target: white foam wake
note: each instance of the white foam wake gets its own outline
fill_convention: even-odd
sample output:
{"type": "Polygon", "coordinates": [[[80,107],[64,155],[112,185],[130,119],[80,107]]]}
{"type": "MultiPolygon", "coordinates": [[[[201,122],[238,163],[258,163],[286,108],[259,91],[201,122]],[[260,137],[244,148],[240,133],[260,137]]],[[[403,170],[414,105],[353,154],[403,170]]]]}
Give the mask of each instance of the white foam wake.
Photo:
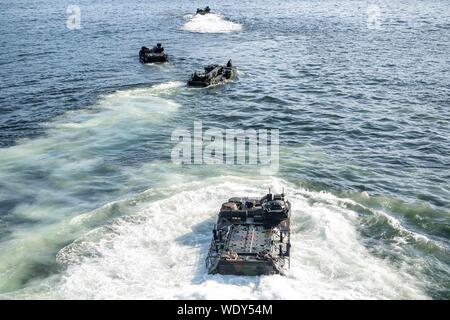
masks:
{"type": "MultiPolygon", "coordinates": [[[[14,191],[15,195],[30,199],[17,205],[10,213],[11,219],[29,220],[33,221],[33,227],[25,228],[20,224],[9,227],[10,237],[0,243],[0,275],[8,273],[7,277],[0,276],[0,291],[12,290],[22,286],[23,280],[31,276],[30,265],[40,263],[47,266],[54,259],[46,253],[56,250],[70,239],[74,230],[67,232],[65,219],[92,206],[92,200],[85,196],[83,190],[107,190],[113,185],[115,190],[123,194],[135,179],[135,174],[130,173],[126,166],[122,166],[112,161],[105,161],[106,155],[114,155],[136,142],[151,137],[153,132],[158,132],[162,126],[180,106],[175,102],[160,96],[166,92],[164,87],[152,87],[121,90],[101,97],[95,105],[88,109],[71,111],[55,119],[47,124],[46,136],[24,141],[12,147],[3,149],[0,159],[0,180],[4,189],[14,191]],[[42,178],[34,178],[34,172],[41,174],[42,178]],[[124,178],[128,183],[120,182],[124,178]],[[109,169],[111,174],[104,172],[109,169]]],[[[97,202],[101,203],[109,198],[105,192],[99,192],[97,202]]],[[[174,86],[170,82],[167,87],[174,86]]]]}
{"type": "Polygon", "coordinates": [[[199,15],[189,16],[190,20],[182,26],[182,29],[188,31],[192,32],[205,33],[225,33],[236,32],[241,31],[242,27],[239,23],[232,22],[224,19],[221,15],[215,14],[208,14],[204,15],[199,15]]]}
{"type": "Polygon", "coordinates": [[[169,82],[158,84],[151,87],[151,89],[155,92],[178,88],[185,86],[185,83],[180,81],[169,81],[169,82]]]}
{"type": "Polygon", "coordinates": [[[111,225],[97,229],[62,250],[58,255],[58,260],[68,268],[56,292],[63,298],[164,299],[192,298],[209,299],[377,299],[427,298],[416,281],[385,261],[371,255],[361,243],[356,228],[357,213],[345,208],[339,199],[327,193],[313,193],[297,189],[282,180],[274,178],[250,183],[245,179],[233,177],[223,177],[200,183],[187,184],[165,199],[155,200],[152,191],[140,196],[135,206],[136,215],[120,218],[111,225]],[[230,196],[239,195],[261,196],[269,187],[284,188],[293,206],[292,231],[292,253],[291,268],[287,276],[238,277],[234,276],[207,275],[204,264],[204,260],[211,238],[211,232],[220,204],[230,196]],[[315,200],[312,205],[311,196],[315,200]]]}

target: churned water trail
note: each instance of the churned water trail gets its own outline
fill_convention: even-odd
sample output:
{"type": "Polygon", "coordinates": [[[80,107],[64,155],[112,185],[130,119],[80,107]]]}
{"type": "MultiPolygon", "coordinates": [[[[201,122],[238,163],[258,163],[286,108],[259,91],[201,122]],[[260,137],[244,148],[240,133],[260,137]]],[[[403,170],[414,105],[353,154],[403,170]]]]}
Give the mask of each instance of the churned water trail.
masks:
{"type": "MultiPolygon", "coordinates": [[[[309,192],[277,178],[271,178],[250,182],[246,179],[230,176],[224,176],[197,183],[189,183],[167,188],[163,191],[149,190],[133,198],[114,205],[119,210],[131,213],[105,226],[94,229],[61,250],[57,255],[57,262],[65,268],[62,278],[49,292],[44,292],[43,296],[84,299],[125,299],[129,298],[172,299],[176,298],[223,299],[297,299],[376,299],[427,298],[419,282],[410,276],[407,271],[394,268],[385,260],[373,256],[360,242],[357,230],[359,215],[346,208],[345,203],[353,200],[340,199],[330,194],[309,192]],[[293,247],[303,248],[293,251],[292,266],[286,278],[281,276],[241,277],[207,275],[204,266],[205,255],[210,242],[210,230],[216,218],[215,211],[225,197],[238,194],[260,195],[269,187],[284,188],[293,204],[293,247]]],[[[81,223],[113,209],[113,205],[108,205],[96,211],[76,218],[72,223],[81,223]]],[[[25,291],[21,293],[25,298],[29,294],[25,291]]]]}
{"type": "Polygon", "coordinates": [[[133,190],[134,173],[125,164],[133,160],[126,154],[121,153],[132,144],[137,148],[139,143],[146,143],[145,136],[147,130],[156,130],[180,107],[177,103],[158,96],[167,89],[179,87],[179,83],[168,83],[152,87],[121,90],[101,97],[95,105],[83,111],[69,112],[46,125],[47,131],[45,137],[29,140],[12,147],[3,149],[0,164],[1,187],[2,191],[0,199],[3,203],[10,204],[10,208],[4,213],[2,221],[7,232],[2,234],[3,238],[0,248],[0,273],[8,275],[0,278],[0,290],[10,290],[18,287],[31,276],[38,275],[46,269],[53,270],[54,260],[52,254],[68,241],[71,241],[78,230],[73,226],[65,224],[70,217],[109,201],[113,196],[120,197],[133,190]]]}

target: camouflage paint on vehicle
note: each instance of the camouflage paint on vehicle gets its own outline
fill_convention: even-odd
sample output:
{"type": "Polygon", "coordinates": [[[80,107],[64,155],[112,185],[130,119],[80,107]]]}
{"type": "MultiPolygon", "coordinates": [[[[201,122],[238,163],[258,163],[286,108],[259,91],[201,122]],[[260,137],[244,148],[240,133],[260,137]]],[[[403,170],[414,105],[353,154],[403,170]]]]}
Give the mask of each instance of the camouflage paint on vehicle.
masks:
{"type": "Polygon", "coordinates": [[[291,203],[285,199],[284,194],[269,194],[262,198],[232,198],[222,205],[217,222],[213,231],[213,238],[206,261],[208,273],[215,273],[252,276],[266,274],[284,274],[285,269],[289,268],[290,246],[290,221],[291,203]]]}

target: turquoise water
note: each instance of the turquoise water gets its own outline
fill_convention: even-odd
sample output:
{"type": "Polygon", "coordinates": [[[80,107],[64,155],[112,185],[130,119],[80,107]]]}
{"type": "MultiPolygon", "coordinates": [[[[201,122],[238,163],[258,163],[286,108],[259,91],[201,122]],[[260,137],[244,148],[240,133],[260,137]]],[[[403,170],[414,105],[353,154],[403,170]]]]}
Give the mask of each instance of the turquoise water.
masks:
{"type": "Polygon", "coordinates": [[[450,295],[450,203],[449,48],[450,8],[447,1],[285,1],[269,5],[262,1],[208,3],[201,1],[143,1],[77,2],[81,10],[81,30],[66,29],[66,2],[43,0],[32,3],[2,1],[0,63],[0,294],[2,298],[306,298],[448,299],[450,295]],[[221,203],[233,195],[263,195],[270,188],[286,192],[293,205],[293,240],[291,268],[287,276],[239,277],[208,276],[203,264],[217,211],[221,203]],[[280,170],[272,175],[261,175],[258,167],[240,166],[177,165],[171,162],[172,132],[179,127],[193,131],[194,121],[202,121],[204,128],[239,129],[280,129],[280,170]],[[190,73],[210,63],[224,63],[231,57],[240,72],[237,81],[201,91],[184,87],[190,73]],[[141,65],[136,55],[140,47],[162,41],[172,61],[165,65],[141,65]],[[208,5],[218,14],[202,17],[192,16],[196,8],[208,5]],[[368,27],[368,12],[377,6],[379,27],[368,27]]]}

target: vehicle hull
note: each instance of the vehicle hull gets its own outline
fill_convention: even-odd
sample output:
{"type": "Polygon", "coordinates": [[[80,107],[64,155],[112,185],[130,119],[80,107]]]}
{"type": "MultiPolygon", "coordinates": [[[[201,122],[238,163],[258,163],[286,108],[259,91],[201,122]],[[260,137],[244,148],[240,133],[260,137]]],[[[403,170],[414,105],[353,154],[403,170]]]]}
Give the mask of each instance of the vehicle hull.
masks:
{"type": "Polygon", "coordinates": [[[163,53],[149,53],[147,54],[140,54],[140,61],[143,63],[160,63],[167,62],[168,60],[167,54],[163,53]]]}
{"type": "Polygon", "coordinates": [[[278,267],[271,261],[266,261],[244,260],[234,261],[220,260],[216,266],[208,272],[212,274],[235,275],[252,276],[265,275],[280,274],[284,274],[284,270],[283,270],[278,267]]]}

